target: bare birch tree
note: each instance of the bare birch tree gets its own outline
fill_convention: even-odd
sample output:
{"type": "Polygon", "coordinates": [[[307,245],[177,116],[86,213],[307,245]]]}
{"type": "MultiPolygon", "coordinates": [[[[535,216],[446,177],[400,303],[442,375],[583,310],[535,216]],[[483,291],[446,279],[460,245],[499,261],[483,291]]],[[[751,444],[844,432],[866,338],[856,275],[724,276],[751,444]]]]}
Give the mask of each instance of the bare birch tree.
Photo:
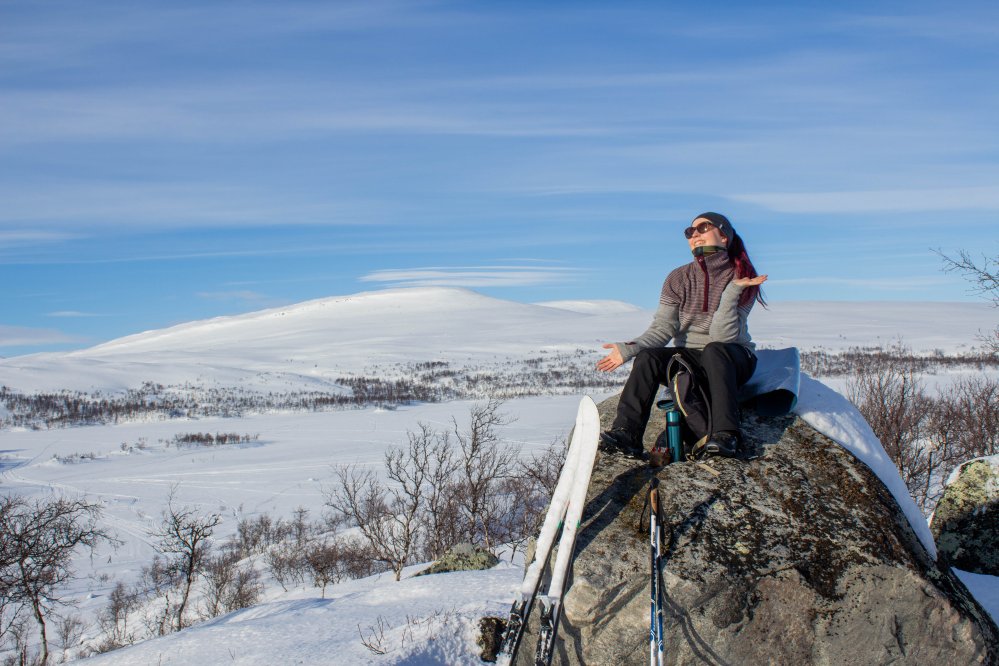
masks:
{"type": "Polygon", "coordinates": [[[156,541],[155,548],[166,557],[166,569],[177,582],[180,589],[181,597],[173,613],[173,627],[176,632],[184,628],[184,617],[193,583],[204,571],[210,555],[210,541],[215,529],[223,521],[219,513],[200,514],[194,509],[188,507],[178,508],[174,503],[174,491],[171,491],[159,528],[149,533],[156,541]]]}
{"type": "Polygon", "coordinates": [[[94,551],[101,543],[118,543],[109,530],[99,524],[101,506],[82,499],[73,500],[64,498],[29,500],[20,496],[8,495],[0,498],[0,590],[3,600],[0,604],[0,611],[8,611],[3,628],[9,630],[14,626],[22,609],[28,611],[38,627],[41,648],[40,663],[46,664],[49,656],[47,619],[54,607],[68,605],[60,594],[63,585],[74,578],[71,562],[73,554],[81,547],[94,551]]]}

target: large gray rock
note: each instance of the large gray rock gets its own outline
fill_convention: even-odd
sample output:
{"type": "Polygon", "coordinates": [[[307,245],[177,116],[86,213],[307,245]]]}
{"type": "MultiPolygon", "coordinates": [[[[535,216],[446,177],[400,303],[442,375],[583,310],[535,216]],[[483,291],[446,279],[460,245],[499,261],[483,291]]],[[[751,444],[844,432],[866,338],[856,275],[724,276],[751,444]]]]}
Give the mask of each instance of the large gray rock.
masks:
{"type": "Polygon", "coordinates": [[[450,572],[484,570],[492,568],[498,564],[499,560],[492,552],[471,543],[459,543],[451,548],[429,567],[415,575],[427,575],[450,572]]]}
{"type": "MultiPolygon", "coordinates": [[[[665,646],[669,664],[999,664],[999,630],[958,580],[931,560],[883,483],[853,456],[794,416],[762,419],[751,412],[744,414],[744,430],[766,455],[750,463],[715,458],[708,469],[696,463],[675,463],[658,471],[670,545],[664,570],[668,609],[665,625],[665,646]]],[[[648,662],[649,550],[646,533],[637,529],[653,469],[622,458],[599,456],[593,475],[564,615],[556,664],[644,664],[648,662]]],[[[613,418],[617,398],[599,405],[605,428],[613,418]]],[[[649,447],[659,428],[651,426],[645,435],[649,447]]]]}
{"type": "Polygon", "coordinates": [[[976,460],[963,465],[954,481],[948,485],[934,513],[931,529],[936,540],[941,561],[963,570],[984,574],[999,575],[999,472],[997,468],[998,456],[994,462],[987,459],[976,460]]]}

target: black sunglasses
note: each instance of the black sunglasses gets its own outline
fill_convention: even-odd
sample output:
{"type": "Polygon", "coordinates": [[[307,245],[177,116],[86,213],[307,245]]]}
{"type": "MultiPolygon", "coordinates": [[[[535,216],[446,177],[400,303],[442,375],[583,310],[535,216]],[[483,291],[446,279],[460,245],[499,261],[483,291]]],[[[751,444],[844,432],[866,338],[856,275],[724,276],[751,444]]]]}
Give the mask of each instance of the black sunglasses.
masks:
{"type": "Polygon", "coordinates": [[[684,235],[687,239],[691,239],[696,233],[703,234],[716,227],[711,222],[704,221],[697,225],[689,227],[684,230],[684,235]]]}

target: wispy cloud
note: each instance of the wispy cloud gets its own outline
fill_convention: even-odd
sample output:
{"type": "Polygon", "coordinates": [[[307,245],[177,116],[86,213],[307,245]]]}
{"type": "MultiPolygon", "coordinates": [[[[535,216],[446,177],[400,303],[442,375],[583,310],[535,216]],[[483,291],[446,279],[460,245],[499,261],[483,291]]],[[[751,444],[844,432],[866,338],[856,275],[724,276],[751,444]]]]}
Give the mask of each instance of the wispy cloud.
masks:
{"type": "Polygon", "coordinates": [[[728,195],[732,199],[756,204],[777,212],[794,213],[857,213],[968,210],[999,210],[999,186],[932,189],[820,192],[788,193],[775,192],[728,195]]]}
{"type": "Polygon", "coordinates": [[[70,240],[79,237],[79,233],[63,229],[126,226],[130,229],[197,227],[206,224],[213,226],[308,225],[353,225],[378,224],[393,208],[392,204],[370,200],[331,200],[320,193],[304,198],[296,193],[243,185],[207,184],[192,182],[120,182],[95,180],[20,187],[0,187],[0,198],[5,202],[0,217],[0,244],[70,240]],[[56,228],[49,230],[24,231],[23,226],[27,222],[56,228]]]}
{"type": "Polygon", "coordinates": [[[521,266],[482,266],[478,267],[436,267],[380,270],[361,277],[360,281],[388,283],[397,286],[449,286],[474,288],[493,287],[522,287],[571,282],[581,273],[577,269],[557,267],[521,266]]]}
{"type": "MultiPolygon", "coordinates": [[[[60,231],[49,231],[27,230],[14,228],[8,230],[0,229],[0,247],[8,247],[29,244],[54,243],[78,239],[82,235],[75,233],[60,231]]],[[[0,227],[4,224],[2,214],[0,212],[0,227]]]]}
{"type": "Polygon", "coordinates": [[[912,15],[878,13],[876,7],[867,13],[830,17],[830,26],[852,30],[867,29],[877,33],[881,38],[887,32],[936,41],[948,41],[955,40],[966,45],[970,40],[979,41],[986,41],[992,46],[999,35],[999,16],[994,3],[986,3],[973,12],[957,12],[945,10],[930,14],[912,15]],[[983,15],[982,10],[992,13],[990,19],[983,15]]]}
{"type": "Polygon", "coordinates": [[[48,313],[46,316],[54,318],[86,318],[101,317],[108,316],[102,314],[85,312],[79,311],[67,310],[65,311],[56,311],[48,313]]]}
{"type": "Polygon", "coordinates": [[[425,87],[406,95],[411,82],[385,88],[347,82],[335,86],[335,92],[316,91],[317,81],[288,82],[284,77],[262,77],[244,83],[176,85],[145,89],[135,87],[53,91],[7,91],[0,113],[0,141],[8,145],[77,141],[90,143],[109,140],[198,141],[214,144],[235,142],[247,144],[321,136],[334,136],[360,132],[499,137],[561,137],[615,135],[639,132],[644,126],[629,126],[573,111],[572,107],[548,109],[525,98],[493,103],[486,99],[461,99],[455,90],[448,95],[428,97],[425,87]]]}
{"type": "Polygon", "coordinates": [[[431,3],[400,0],[368,0],[363,3],[321,3],[291,0],[279,3],[242,2],[238,13],[223,3],[172,3],[154,6],[141,6],[126,2],[107,2],[85,8],[77,3],[56,3],[59,11],[52,11],[51,3],[43,21],[18,20],[13,9],[5,9],[5,20],[11,28],[0,45],[0,57],[21,66],[67,67],[82,61],[101,61],[110,46],[121,48],[140,42],[147,48],[189,48],[201,44],[215,44],[223,34],[231,43],[251,44],[266,36],[303,34],[365,32],[394,27],[411,29],[454,26],[476,20],[472,14],[443,8],[431,3]],[[171,36],[183,33],[186,38],[181,44],[171,36]]]}
{"type": "Polygon", "coordinates": [[[55,330],[14,326],[0,325],[0,347],[32,347],[59,344],[86,342],[84,339],[55,330]]]}
{"type": "MultiPolygon", "coordinates": [[[[854,289],[872,289],[892,291],[913,291],[944,284],[949,284],[953,281],[943,277],[938,278],[919,276],[911,277],[859,278],[819,277],[776,279],[768,279],[767,285],[776,286],[802,285],[835,286],[854,289]]],[[[856,295],[844,293],[844,297],[856,295]]]]}

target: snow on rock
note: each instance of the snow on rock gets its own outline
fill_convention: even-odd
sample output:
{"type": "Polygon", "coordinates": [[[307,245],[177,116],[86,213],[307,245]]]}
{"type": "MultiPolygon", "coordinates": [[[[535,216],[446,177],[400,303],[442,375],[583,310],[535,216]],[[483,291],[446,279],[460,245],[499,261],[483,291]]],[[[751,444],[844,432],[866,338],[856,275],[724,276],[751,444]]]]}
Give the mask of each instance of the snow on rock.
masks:
{"type": "Polygon", "coordinates": [[[965,466],[975,462],[986,462],[999,476],[999,455],[988,456],[970,459],[964,462],[952,471],[944,483],[944,487],[950,486],[957,481],[961,474],[962,470],[965,466]]]}
{"type": "Polygon", "coordinates": [[[895,498],[919,539],[934,560],[937,556],[937,550],[927,522],[911,496],[894,465],[868,423],[852,403],[842,395],[806,374],[802,374],[798,400],[795,412],[815,429],[838,443],[864,463],[879,477],[895,498]]]}

